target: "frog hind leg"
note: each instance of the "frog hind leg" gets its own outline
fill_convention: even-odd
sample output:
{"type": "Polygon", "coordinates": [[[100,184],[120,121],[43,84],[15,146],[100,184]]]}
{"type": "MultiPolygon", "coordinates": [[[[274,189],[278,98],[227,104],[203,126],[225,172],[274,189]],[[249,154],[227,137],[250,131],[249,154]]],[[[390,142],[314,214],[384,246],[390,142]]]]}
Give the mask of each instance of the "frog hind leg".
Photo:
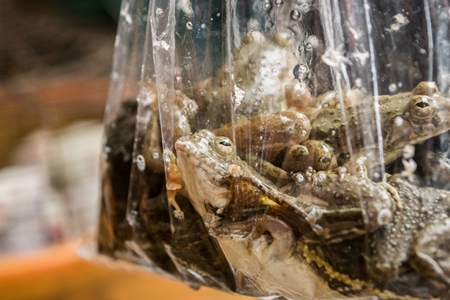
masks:
{"type": "Polygon", "coordinates": [[[428,277],[435,278],[445,283],[450,287],[450,218],[447,218],[443,221],[438,221],[429,225],[420,232],[415,244],[414,249],[415,254],[412,260],[413,266],[422,274],[428,277]]]}

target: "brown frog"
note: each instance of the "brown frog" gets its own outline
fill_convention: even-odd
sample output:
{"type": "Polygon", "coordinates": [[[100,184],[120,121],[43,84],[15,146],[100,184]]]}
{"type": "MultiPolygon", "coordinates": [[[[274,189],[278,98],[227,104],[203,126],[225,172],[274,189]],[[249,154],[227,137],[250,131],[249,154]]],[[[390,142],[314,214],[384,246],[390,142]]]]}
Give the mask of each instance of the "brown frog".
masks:
{"type": "Polygon", "coordinates": [[[300,172],[295,175],[296,182],[287,185],[279,190],[288,195],[304,199],[313,198],[318,198],[327,203],[328,207],[328,211],[317,211],[317,214],[312,214],[308,215],[310,222],[315,228],[315,232],[320,232],[320,237],[328,243],[335,243],[377,230],[378,229],[391,221],[393,213],[396,209],[394,196],[382,185],[374,182],[365,176],[360,176],[352,175],[346,172],[332,171],[321,171],[316,173],[311,168],[305,173],[300,172]]]}
{"type": "Polygon", "coordinates": [[[309,136],[311,125],[309,119],[303,114],[299,112],[291,110],[287,110],[278,113],[261,115],[250,118],[242,117],[231,123],[214,130],[215,135],[225,136],[233,139],[238,153],[248,153],[261,156],[265,160],[270,162],[283,150],[287,147],[301,143],[307,140],[309,136]]]}
{"type": "Polygon", "coordinates": [[[294,145],[287,149],[282,160],[281,168],[288,172],[298,172],[300,171],[305,172],[310,167],[317,171],[326,170],[337,168],[337,162],[333,148],[323,141],[313,140],[307,140],[307,141],[294,145]]]}
{"type": "Polygon", "coordinates": [[[215,76],[204,81],[196,88],[194,98],[200,107],[198,117],[201,128],[217,128],[231,121],[230,114],[240,117],[249,118],[255,116],[276,113],[287,109],[287,101],[306,104],[310,99],[309,91],[300,87],[293,71],[297,64],[295,57],[289,48],[289,42],[281,37],[274,36],[266,38],[260,31],[250,31],[240,47],[234,52],[233,59],[225,63],[215,76]]]}
{"type": "Polygon", "coordinates": [[[389,222],[395,208],[393,197],[384,187],[366,178],[360,178],[354,175],[322,172],[316,174],[312,171],[307,174],[297,174],[297,183],[280,190],[272,183],[252,169],[248,164],[237,156],[233,142],[228,138],[214,135],[211,131],[202,130],[198,133],[180,138],[175,145],[177,156],[177,164],[190,198],[199,213],[210,227],[219,226],[222,213],[230,213],[227,209],[230,205],[251,211],[260,211],[260,209],[270,208],[274,211],[287,210],[296,214],[296,221],[289,223],[295,225],[304,234],[312,230],[314,235],[330,242],[337,241],[373,230],[389,222]],[[365,216],[361,209],[361,202],[365,205],[365,216]]]}
{"type": "MultiPolygon", "coordinates": [[[[343,110],[329,109],[322,110],[311,122],[311,131],[310,138],[324,141],[332,147],[340,165],[347,163],[351,160],[353,169],[354,164],[365,164],[369,170],[373,167],[390,163],[400,156],[405,145],[418,143],[444,132],[450,129],[450,99],[441,96],[435,82],[420,82],[412,92],[401,93],[390,96],[386,95],[376,98],[365,98],[361,104],[349,107],[343,110]]],[[[381,178],[381,173],[377,173],[375,177],[381,178]]]]}
{"type": "Polygon", "coordinates": [[[450,192],[429,187],[418,187],[418,180],[413,178],[410,174],[394,174],[388,179],[388,183],[396,188],[403,203],[403,208],[395,211],[391,222],[374,233],[370,245],[371,251],[367,258],[368,271],[371,276],[379,280],[388,281],[404,278],[410,276],[415,272],[431,279],[436,279],[448,285],[444,290],[450,288],[449,246],[450,221],[449,217],[450,209],[450,192]],[[408,265],[414,266],[414,272],[408,265]]]}

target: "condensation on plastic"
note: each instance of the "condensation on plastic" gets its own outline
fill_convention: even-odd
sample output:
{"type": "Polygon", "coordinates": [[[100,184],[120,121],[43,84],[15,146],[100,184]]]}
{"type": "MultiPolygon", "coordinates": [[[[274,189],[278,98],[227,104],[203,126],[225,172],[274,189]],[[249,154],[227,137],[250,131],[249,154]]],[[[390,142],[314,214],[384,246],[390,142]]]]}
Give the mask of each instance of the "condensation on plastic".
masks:
{"type": "Polygon", "coordinates": [[[257,0],[251,1],[125,0],[122,5],[105,126],[102,208],[99,235],[99,251],[113,258],[128,261],[187,283],[193,287],[205,286],[262,298],[297,299],[337,299],[367,297],[386,299],[412,299],[447,298],[449,293],[448,242],[450,203],[447,180],[450,169],[447,163],[449,118],[449,32],[450,8],[447,1],[389,1],[257,0]],[[315,151],[324,156],[315,159],[315,151]]]}

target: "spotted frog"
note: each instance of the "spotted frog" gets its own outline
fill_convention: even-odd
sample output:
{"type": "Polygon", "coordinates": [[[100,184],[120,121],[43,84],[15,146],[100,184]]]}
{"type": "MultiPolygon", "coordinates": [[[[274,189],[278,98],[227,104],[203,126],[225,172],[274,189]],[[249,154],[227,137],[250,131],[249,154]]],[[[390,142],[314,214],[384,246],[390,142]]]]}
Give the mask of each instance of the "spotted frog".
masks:
{"type": "Polygon", "coordinates": [[[258,173],[236,155],[234,143],[227,137],[218,136],[207,130],[202,130],[192,135],[181,137],[175,144],[178,167],[191,201],[207,224],[211,227],[219,226],[223,213],[230,213],[227,209],[235,205],[241,209],[264,209],[269,208],[273,211],[286,211],[293,212],[296,216],[291,224],[303,235],[308,234],[331,242],[365,233],[367,229],[372,231],[389,222],[395,208],[391,194],[382,187],[368,179],[361,179],[349,174],[329,175],[324,171],[316,176],[312,175],[309,182],[300,182],[297,186],[280,190],[272,183],[258,173]],[[362,216],[361,203],[366,205],[367,215],[362,216]]]}
{"type": "Polygon", "coordinates": [[[392,220],[382,228],[374,233],[370,244],[371,252],[367,257],[369,274],[374,278],[383,281],[401,280],[407,278],[413,279],[415,274],[419,274],[431,280],[435,289],[448,292],[450,285],[450,271],[449,262],[450,251],[449,247],[450,221],[450,192],[430,187],[419,187],[417,178],[400,173],[391,176],[387,181],[396,188],[404,204],[403,208],[395,211],[392,220]],[[446,285],[444,289],[438,284],[433,283],[433,280],[437,280],[446,285]]]}
{"type": "Polygon", "coordinates": [[[420,82],[412,92],[401,93],[390,96],[386,95],[377,97],[379,105],[374,105],[374,98],[363,99],[361,104],[351,106],[343,110],[329,109],[322,110],[311,122],[311,131],[310,138],[324,141],[334,149],[339,165],[347,163],[351,160],[355,163],[363,163],[370,168],[378,165],[390,163],[401,156],[403,147],[408,144],[417,144],[450,129],[450,99],[441,96],[435,82],[420,82]]]}

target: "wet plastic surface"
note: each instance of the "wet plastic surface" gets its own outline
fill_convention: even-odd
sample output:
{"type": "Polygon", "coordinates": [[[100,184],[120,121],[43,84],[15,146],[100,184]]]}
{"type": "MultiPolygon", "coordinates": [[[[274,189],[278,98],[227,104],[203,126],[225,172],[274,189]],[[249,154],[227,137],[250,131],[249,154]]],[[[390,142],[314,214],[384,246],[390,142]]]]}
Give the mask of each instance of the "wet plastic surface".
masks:
{"type": "Polygon", "coordinates": [[[181,280],[194,287],[204,285],[251,296],[285,299],[338,299],[364,297],[384,299],[425,299],[449,297],[448,241],[450,202],[448,187],[448,131],[450,127],[450,99],[448,93],[447,19],[450,9],[445,1],[404,2],[368,1],[329,3],[325,1],[160,1],[123,1],[119,32],[106,126],[101,227],[99,238],[100,251],[118,259],[124,259],[181,280]]]}

